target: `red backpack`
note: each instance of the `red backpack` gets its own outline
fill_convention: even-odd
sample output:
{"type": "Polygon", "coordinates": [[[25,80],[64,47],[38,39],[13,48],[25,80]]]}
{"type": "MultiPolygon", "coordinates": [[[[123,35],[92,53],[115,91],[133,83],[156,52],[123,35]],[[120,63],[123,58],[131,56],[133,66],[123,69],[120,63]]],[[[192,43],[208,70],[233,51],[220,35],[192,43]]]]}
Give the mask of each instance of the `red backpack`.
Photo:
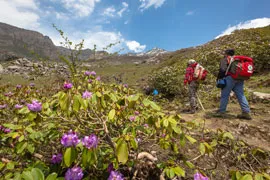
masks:
{"type": "Polygon", "coordinates": [[[198,80],[205,80],[208,72],[203,66],[198,63],[194,69],[194,73],[193,77],[198,80]]]}
{"type": "Polygon", "coordinates": [[[227,61],[228,59],[228,64],[229,64],[226,72],[226,76],[227,74],[229,75],[233,78],[239,80],[246,80],[250,78],[254,71],[254,68],[253,59],[249,57],[245,56],[228,56],[227,61]]]}

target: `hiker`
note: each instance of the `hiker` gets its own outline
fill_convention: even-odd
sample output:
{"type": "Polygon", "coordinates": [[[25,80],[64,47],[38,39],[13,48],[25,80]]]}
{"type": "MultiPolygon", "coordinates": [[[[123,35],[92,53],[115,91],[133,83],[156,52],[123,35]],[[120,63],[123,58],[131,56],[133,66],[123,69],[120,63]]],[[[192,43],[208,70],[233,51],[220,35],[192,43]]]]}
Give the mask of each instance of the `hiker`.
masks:
{"type": "MultiPolygon", "coordinates": [[[[234,56],[235,53],[233,49],[229,49],[225,51],[224,57],[220,62],[219,72],[218,74],[217,81],[223,79],[225,79],[225,87],[221,87],[221,93],[220,106],[218,110],[216,115],[219,116],[223,116],[226,112],[228,102],[231,91],[233,91],[235,94],[241,107],[242,113],[236,117],[242,119],[250,120],[252,119],[250,115],[250,108],[247,100],[244,94],[244,80],[233,78],[233,75],[229,73],[228,74],[230,67],[229,59],[234,56]]],[[[252,72],[253,74],[253,69],[252,72]]]]}
{"type": "Polygon", "coordinates": [[[190,111],[188,113],[194,114],[196,111],[197,107],[196,94],[199,86],[199,82],[196,80],[198,79],[194,77],[195,66],[196,67],[198,63],[193,59],[190,59],[188,62],[185,75],[184,81],[184,85],[185,87],[188,83],[189,90],[190,106],[190,111]]]}

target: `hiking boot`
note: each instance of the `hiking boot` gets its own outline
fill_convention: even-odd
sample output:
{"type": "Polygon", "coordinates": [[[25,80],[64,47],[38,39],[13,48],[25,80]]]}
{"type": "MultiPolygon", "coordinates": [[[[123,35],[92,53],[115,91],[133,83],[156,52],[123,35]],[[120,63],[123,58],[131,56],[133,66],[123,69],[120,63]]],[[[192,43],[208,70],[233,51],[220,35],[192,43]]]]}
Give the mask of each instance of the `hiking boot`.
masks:
{"type": "Polygon", "coordinates": [[[186,113],[188,114],[195,114],[197,112],[195,110],[191,110],[186,113]]]}
{"type": "Polygon", "coordinates": [[[214,117],[221,117],[221,118],[225,117],[226,113],[227,112],[214,111],[213,116],[214,117]]]}
{"type": "Polygon", "coordinates": [[[237,118],[242,119],[248,120],[252,120],[252,118],[250,114],[251,113],[243,112],[241,113],[243,114],[237,115],[237,118]]]}

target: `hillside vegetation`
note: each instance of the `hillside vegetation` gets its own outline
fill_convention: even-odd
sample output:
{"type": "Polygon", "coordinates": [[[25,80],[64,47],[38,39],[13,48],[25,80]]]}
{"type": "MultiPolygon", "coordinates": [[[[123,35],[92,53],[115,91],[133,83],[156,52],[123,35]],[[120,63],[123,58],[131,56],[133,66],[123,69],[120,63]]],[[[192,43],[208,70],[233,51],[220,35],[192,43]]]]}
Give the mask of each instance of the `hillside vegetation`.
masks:
{"type": "Polygon", "coordinates": [[[179,95],[179,92],[183,92],[183,87],[181,86],[183,81],[183,77],[185,72],[186,64],[189,59],[195,59],[201,64],[209,71],[209,75],[205,84],[215,84],[215,77],[217,73],[220,60],[224,57],[223,54],[224,50],[231,48],[235,49],[237,55],[244,55],[252,57],[254,61],[255,65],[255,73],[259,74],[265,72],[269,72],[270,68],[270,26],[265,27],[253,29],[238,30],[234,31],[231,35],[227,35],[214,40],[207,43],[201,46],[179,50],[171,54],[167,59],[163,61],[158,68],[153,71],[154,73],[150,78],[150,82],[153,87],[157,88],[167,96],[175,95],[179,95]]]}

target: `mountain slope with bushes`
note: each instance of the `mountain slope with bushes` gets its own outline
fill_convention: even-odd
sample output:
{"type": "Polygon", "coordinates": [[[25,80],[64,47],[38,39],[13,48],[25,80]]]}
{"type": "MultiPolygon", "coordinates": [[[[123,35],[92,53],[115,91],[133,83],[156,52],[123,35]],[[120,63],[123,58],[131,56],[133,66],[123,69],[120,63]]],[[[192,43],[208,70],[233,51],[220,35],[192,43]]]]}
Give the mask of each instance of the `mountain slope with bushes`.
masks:
{"type": "Polygon", "coordinates": [[[190,48],[182,49],[170,54],[166,60],[156,69],[155,69],[150,78],[149,77],[151,86],[160,90],[164,95],[169,96],[181,95],[182,92],[184,92],[182,84],[184,76],[187,61],[190,59],[195,59],[206,68],[209,72],[209,74],[205,84],[215,84],[216,77],[220,60],[223,58],[223,53],[225,49],[231,48],[235,49],[237,55],[244,55],[252,57],[254,61],[255,65],[255,74],[266,72],[269,72],[270,68],[270,26],[266,26],[268,27],[250,29],[240,30],[236,30],[230,35],[223,36],[219,38],[209,42],[201,46],[190,48]]]}

